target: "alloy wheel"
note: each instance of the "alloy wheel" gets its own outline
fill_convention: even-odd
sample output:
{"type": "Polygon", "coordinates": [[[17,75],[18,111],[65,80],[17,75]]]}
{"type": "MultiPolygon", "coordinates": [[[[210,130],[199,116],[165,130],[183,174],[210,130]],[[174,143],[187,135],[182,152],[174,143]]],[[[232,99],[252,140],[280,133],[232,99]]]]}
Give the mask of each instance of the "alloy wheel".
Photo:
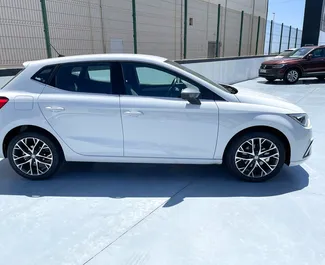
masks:
{"type": "Polygon", "coordinates": [[[39,139],[32,137],[28,137],[20,140],[15,144],[13,149],[12,156],[15,165],[19,170],[28,175],[33,176],[40,176],[46,174],[51,168],[53,164],[53,156],[52,151],[46,143],[39,139]]]}
{"type": "Polygon", "coordinates": [[[245,176],[251,178],[261,178],[266,176],[272,173],[276,168],[279,162],[280,158],[280,153],[276,145],[271,141],[267,139],[263,138],[253,138],[246,141],[240,145],[236,152],[235,157],[235,163],[238,170],[245,176]]]}
{"type": "Polygon", "coordinates": [[[291,83],[293,83],[297,81],[299,77],[299,73],[295,70],[290,70],[287,75],[287,80],[291,83]]]}

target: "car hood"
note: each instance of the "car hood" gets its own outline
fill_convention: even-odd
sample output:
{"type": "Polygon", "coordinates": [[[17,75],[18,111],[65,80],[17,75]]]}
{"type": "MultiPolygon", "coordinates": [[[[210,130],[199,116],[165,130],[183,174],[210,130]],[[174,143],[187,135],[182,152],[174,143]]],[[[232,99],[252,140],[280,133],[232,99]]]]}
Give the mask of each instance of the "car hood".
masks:
{"type": "Polygon", "coordinates": [[[279,108],[289,113],[306,113],[303,109],[296,105],[282,98],[271,95],[253,91],[254,90],[244,89],[238,89],[238,93],[235,95],[240,102],[243,103],[253,104],[267,106],[278,108],[279,108]]]}
{"type": "Polygon", "coordinates": [[[261,64],[267,65],[282,64],[289,63],[293,63],[303,59],[299,58],[280,58],[274,57],[277,59],[267,60],[269,61],[265,61],[261,64]]]}

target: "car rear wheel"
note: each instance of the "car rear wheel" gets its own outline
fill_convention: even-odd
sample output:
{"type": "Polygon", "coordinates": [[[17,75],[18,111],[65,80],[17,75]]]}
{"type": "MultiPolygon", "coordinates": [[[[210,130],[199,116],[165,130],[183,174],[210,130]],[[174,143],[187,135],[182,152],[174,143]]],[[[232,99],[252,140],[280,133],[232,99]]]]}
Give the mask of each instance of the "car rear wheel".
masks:
{"type": "Polygon", "coordinates": [[[285,150],[283,142],[272,134],[263,132],[255,132],[235,138],[227,150],[225,157],[225,161],[227,166],[232,173],[243,180],[253,182],[262,182],[270,179],[278,174],[283,166],[285,161],[285,150]]]}
{"type": "Polygon", "coordinates": [[[298,70],[296,69],[290,69],[285,73],[284,77],[284,81],[288,84],[292,84],[296,83],[299,79],[299,75],[300,75],[298,70]]]}
{"type": "Polygon", "coordinates": [[[13,169],[21,176],[28,179],[35,180],[40,180],[47,179],[54,175],[59,168],[61,164],[60,151],[59,147],[54,143],[47,137],[35,132],[25,132],[13,138],[9,143],[7,152],[9,161],[13,169]]]}
{"type": "Polygon", "coordinates": [[[265,79],[269,82],[272,82],[276,80],[275,78],[267,78],[265,79]]]}

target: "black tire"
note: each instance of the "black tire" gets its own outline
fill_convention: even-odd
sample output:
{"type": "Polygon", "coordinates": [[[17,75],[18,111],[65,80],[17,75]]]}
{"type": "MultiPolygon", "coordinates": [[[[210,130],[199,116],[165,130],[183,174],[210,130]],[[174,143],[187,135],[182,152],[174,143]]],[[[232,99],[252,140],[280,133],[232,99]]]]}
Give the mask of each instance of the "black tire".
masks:
{"type": "MultiPolygon", "coordinates": [[[[59,146],[47,137],[39,133],[35,132],[25,132],[18,135],[11,140],[9,144],[7,149],[8,159],[12,167],[16,173],[25,178],[32,180],[41,180],[48,179],[55,174],[62,164],[63,158],[61,154],[61,150],[59,146]],[[23,139],[28,138],[27,143],[28,147],[32,140],[29,138],[33,138],[41,141],[48,146],[39,154],[47,155],[45,156],[51,158],[38,158],[43,161],[39,162],[41,163],[36,162],[37,157],[32,158],[31,153],[27,147],[20,143],[26,154],[28,151],[29,155],[27,158],[19,158],[19,163],[24,163],[24,161],[28,161],[32,160],[35,166],[31,170],[32,174],[28,174],[27,169],[23,168],[26,167],[31,167],[31,165],[27,163],[20,169],[16,164],[14,157],[14,153],[17,157],[17,150],[21,155],[25,153],[21,150],[15,149],[16,144],[23,139]],[[48,169],[43,162],[47,162],[48,169]],[[51,161],[51,166],[48,162],[51,161]],[[52,161],[48,160],[52,158],[52,161]],[[36,169],[36,175],[34,173],[36,169]]],[[[42,144],[41,142],[35,146],[37,147],[37,151],[35,148],[35,154],[39,149],[42,144]]]]}
{"type": "Polygon", "coordinates": [[[264,78],[269,82],[274,82],[276,79],[277,78],[264,78]]]}
{"type": "MultiPolygon", "coordinates": [[[[245,181],[254,182],[262,182],[270,179],[277,175],[283,167],[285,160],[285,148],[283,142],[276,136],[270,133],[262,132],[251,132],[233,139],[226,151],[225,156],[225,163],[229,170],[236,176],[245,181]],[[277,164],[274,163],[275,169],[268,174],[263,176],[264,172],[260,177],[255,176],[253,177],[243,173],[238,169],[237,165],[242,168],[248,165],[247,171],[243,170],[246,172],[250,171],[252,168],[256,166],[256,171],[254,169],[253,176],[255,171],[263,172],[259,169],[262,167],[265,171],[271,170],[269,166],[261,160],[255,160],[253,158],[251,162],[243,160],[236,165],[236,156],[237,152],[242,145],[249,140],[255,138],[262,138],[267,140],[266,143],[272,142],[277,148],[274,152],[278,152],[279,156],[277,164]],[[258,161],[263,164],[260,167],[256,164],[258,161]],[[253,163],[250,166],[249,163],[253,163]],[[238,164],[243,163],[245,164],[238,164]]],[[[271,158],[271,162],[276,161],[276,158],[271,158]]],[[[239,150],[238,154],[241,153],[239,150]]],[[[259,140],[255,140],[255,142],[259,140]]],[[[257,173],[254,174],[258,175],[257,173]]]]}
{"type": "Polygon", "coordinates": [[[298,81],[300,77],[300,71],[296,68],[292,68],[287,70],[284,76],[284,82],[288,84],[293,84],[297,82],[298,82],[298,81]]]}

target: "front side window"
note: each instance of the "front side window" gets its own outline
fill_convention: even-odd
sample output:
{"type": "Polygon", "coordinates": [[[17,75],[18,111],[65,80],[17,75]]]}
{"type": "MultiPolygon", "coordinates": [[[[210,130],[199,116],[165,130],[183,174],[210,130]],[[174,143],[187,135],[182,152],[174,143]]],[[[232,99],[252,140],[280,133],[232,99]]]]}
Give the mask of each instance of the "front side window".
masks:
{"type": "Polygon", "coordinates": [[[213,100],[215,96],[213,92],[197,84],[192,81],[168,70],[152,65],[137,63],[124,63],[122,65],[125,84],[126,90],[126,95],[143,96],[154,97],[158,97],[181,98],[181,93],[183,89],[190,87],[194,87],[200,90],[201,94],[201,99],[208,99],[213,100]]]}
{"type": "Polygon", "coordinates": [[[313,58],[320,58],[324,57],[324,49],[315,49],[315,50],[311,52],[313,58]]]}
{"type": "Polygon", "coordinates": [[[173,61],[166,60],[165,63],[169,64],[180,69],[193,75],[197,77],[215,87],[225,92],[232,93],[234,92],[230,90],[229,90],[223,86],[219,84],[214,82],[208,78],[202,75],[197,72],[190,69],[191,68],[186,67],[181,64],[179,64],[173,61]]]}
{"type": "Polygon", "coordinates": [[[171,74],[152,68],[144,66],[145,67],[135,67],[138,78],[140,84],[145,85],[167,85],[172,83],[175,78],[175,76],[171,74]]]}
{"type": "Polygon", "coordinates": [[[51,85],[57,88],[64,90],[78,92],[89,93],[112,94],[111,73],[111,63],[84,63],[76,65],[70,64],[62,65],[58,70],[55,76],[51,81],[51,85]]]}

